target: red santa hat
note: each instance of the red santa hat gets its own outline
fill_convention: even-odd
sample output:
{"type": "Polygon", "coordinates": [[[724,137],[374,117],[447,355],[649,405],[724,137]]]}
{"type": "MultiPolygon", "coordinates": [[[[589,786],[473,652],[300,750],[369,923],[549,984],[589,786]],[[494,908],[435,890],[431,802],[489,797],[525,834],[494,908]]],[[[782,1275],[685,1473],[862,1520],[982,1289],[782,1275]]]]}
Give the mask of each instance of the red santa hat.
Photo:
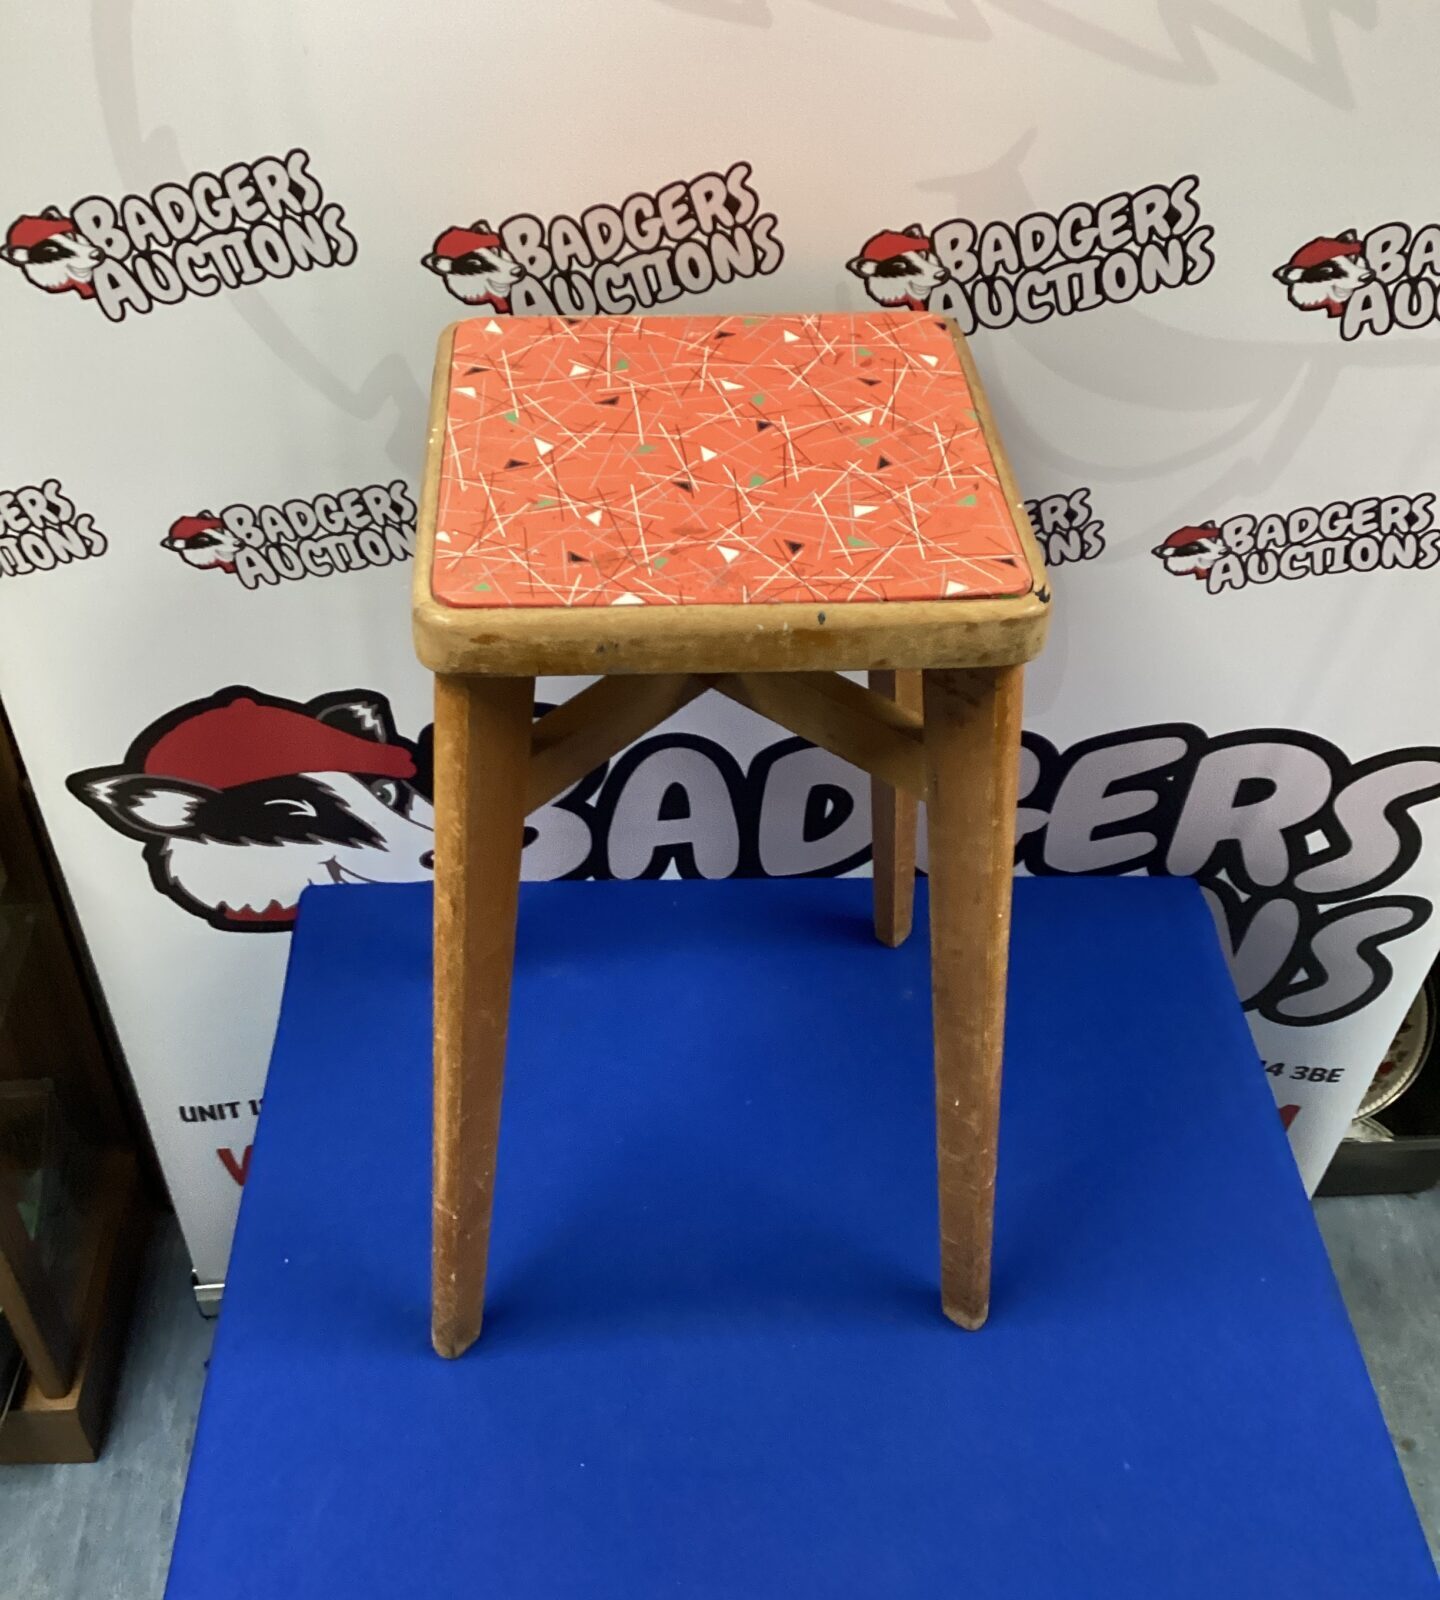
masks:
{"type": "Polygon", "coordinates": [[[878,263],[891,260],[912,251],[929,252],[932,248],[931,240],[915,224],[915,232],[881,231],[868,240],[862,250],[860,259],[878,263]]]}
{"type": "Polygon", "coordinates": [[[457,259],[477,249],[498,247],[501,242],[500,237],[485,221],[476,221],[471,228],[451,227],[440,234],[434,242],[433,252],[442,258],[457,259]]]}
{"type": "Polygon", "coordinates": [[[7,248],[11,250],[29,250],[58,235],[76,233],[74,221],[60,215],[53,209],[39,216],[21,216],[10,225],[6,238],[7,248]]]}
{"type": "Polygon", "coordinates": [[[306,713],[239,698],[184,720],[161,736],[145,755],[143,772],[224,789],[272,778],[319,772],[340,772],[354,775],[411,779],[415,773],[414,761],[406,749],[365,738],[328,724],[306,713]]]}
{"type": "Polygon", "coordinates": [[[1305,244],[1292,255],[1288,265],[1295,268],[1306,269],[1322,265],[1339,257],[1358,256],[1363,253],[1363,245],[1353,230],[1348,230],[1337,238],[1318,237],[1305,244]]]}

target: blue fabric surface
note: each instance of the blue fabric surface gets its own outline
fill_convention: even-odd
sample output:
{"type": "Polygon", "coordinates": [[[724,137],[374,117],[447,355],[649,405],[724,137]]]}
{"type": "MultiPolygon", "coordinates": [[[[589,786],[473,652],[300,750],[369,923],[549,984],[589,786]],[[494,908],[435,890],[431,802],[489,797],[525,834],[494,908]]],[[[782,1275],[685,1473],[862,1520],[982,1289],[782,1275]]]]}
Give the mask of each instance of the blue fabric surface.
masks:
{"type": "Polygon", "coordinates": [[[472,1595],[508,1600],[926,1596],[1212,1600],[1434,1596],[1434,1572],[1204,907],[1192,884],[1159,880],[1023,881],[1017,885],[993,1316],[978,1335],[952,1328],[939,1314],[924,897],[911,943],[892,953],[870,938],[867,882],[541,884],[524,888],[486,1329],[468,1357],[445,1364],[428,1349],[429,893],[424,887],[331,888],[306,894],[177,1542],[169,1600],[472,1595]]]}

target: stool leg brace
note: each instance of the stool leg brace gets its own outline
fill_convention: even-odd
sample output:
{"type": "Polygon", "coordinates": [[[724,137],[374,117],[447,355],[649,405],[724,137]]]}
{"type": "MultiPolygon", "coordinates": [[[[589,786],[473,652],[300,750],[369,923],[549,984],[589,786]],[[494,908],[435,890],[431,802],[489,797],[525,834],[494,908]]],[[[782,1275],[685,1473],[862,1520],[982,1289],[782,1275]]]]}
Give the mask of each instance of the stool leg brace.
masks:
{"type": "Polygon", "coordinates": [[[432,1338],[440,1355],[457,1357],[478,1337],[482,1323],[524,818],[700,693],[712,687],[871,772],[875,807],[875,926],[882,943],[901,944],[911,923],[917,797],[927,800],[942,1297],[944,1313],[963,1328],[979,1328],[988,1305],[1023,667],[925,670],[873,672],[869,690],[829,673],[735,674],[603,678],[532,725],[534,679],[438,675],[434,734],[436,833],[434,1187],[432,1338]]]}

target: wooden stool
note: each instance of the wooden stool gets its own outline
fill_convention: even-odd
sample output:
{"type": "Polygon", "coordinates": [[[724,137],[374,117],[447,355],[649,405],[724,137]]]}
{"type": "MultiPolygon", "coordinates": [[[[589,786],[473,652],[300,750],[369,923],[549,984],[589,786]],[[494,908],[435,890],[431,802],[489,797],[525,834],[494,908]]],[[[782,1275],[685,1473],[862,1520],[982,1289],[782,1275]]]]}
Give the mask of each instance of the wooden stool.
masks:
{"type": "Polygon", "coordinates": [[[987,1314],[1023,664],[1042,648],[1050,603],[1042,562],[969,355],[953,322],[923,313],[476,319],[446,329],[437,355],[415,577],[414,630],[420,660],[436,674],[435,755],[436,864],[433,1341],[442,1356],[460,1355],[481,1330],[524,818],[692,699],[712,688],[867,770],[874,780],[875,930],[891,946],[906,938],[912,915],[916,798],[927,799],[943,1310],[962,1327],[978,1328],[987,1314]],[[599,681],[531,724],[535,677],[600,673],[599,681]],[[836,673],[867,669],[869,689],[836,673]]]}

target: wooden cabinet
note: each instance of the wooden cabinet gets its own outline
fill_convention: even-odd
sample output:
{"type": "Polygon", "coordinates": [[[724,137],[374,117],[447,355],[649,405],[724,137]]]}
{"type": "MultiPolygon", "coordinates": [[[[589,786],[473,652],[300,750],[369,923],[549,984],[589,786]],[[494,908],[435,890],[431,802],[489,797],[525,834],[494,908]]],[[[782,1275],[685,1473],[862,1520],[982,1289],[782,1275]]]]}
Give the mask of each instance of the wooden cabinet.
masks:
{"type": "Polygon", "coordinates": [[[143,1224],[132,1120],[121,1103],[105,1038],[40,829],[8,731],[0,717],[0,1324],[0,1462],[94,1460],[103,1440],[143,1224]]]}

